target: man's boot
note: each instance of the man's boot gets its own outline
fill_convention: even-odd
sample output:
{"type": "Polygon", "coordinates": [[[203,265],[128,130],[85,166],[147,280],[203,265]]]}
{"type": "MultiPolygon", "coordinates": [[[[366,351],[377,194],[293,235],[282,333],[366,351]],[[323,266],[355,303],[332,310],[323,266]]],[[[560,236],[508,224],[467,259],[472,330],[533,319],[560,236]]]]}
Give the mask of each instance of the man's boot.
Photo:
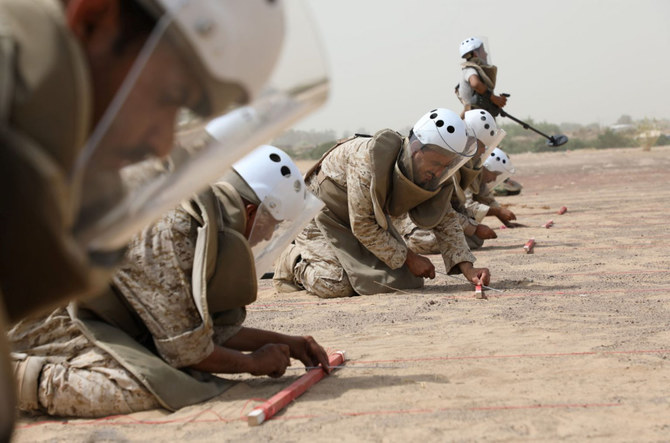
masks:
{"type": "Polygon", "coordinates": [[[273,286],[277,292],[283,293],[287,293],[299,291],[303,289],[295,279],[294,269],[296,264],[301,260],[299,249],[295,244],[290,244],[282,253],[277,261],[273,278],[273,286]]]}

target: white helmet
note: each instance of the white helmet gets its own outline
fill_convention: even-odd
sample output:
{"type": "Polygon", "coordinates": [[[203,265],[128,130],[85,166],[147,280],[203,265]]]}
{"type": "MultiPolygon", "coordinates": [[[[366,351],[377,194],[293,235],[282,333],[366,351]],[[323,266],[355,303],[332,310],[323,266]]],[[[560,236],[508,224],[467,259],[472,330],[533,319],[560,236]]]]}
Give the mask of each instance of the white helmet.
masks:
{"type": "Polygon", "coordinates": [[[251,188],[256,194],[261,202],[266,205],[272,216],[277,220],[287,220],[300,213],[308,193],[301,173],[291,158],[281,149],[268,145],[262,145],[234,164],[233,168],[251,188]]]}
{"type": "Polygon", "coordinates": [[[487,189],[491,190],[515,173],[515,169],[506,153],[499,148],[495,148],[488,156],[484,162],[483,167],[492,172],[496,173],[496,179],[491,183],[487,185],[487,189]]]}
{"type": "Polygon", "coordinates": [[[416,123],[412,130],[413,134],[420,140],[423,145],[435,145],[451,153],[464,156],[473,156],[470,151],[472,134],[457,113],[444,108],[436,108],[422,116],[416,123]]]}
{"type": "Polygon", "coordinates": [[[435,190],[440,186],[459,168],[476,154],[477,147],[476,138],[472,132],[458,114],[450,110],[442,108],[437,108],[429,112],[419,119],[413,128],[409,138],[409,153],[412,159],[412,179],[414,183],[428,190],[435,190]],[[435,155],[439,158],[430,160],[426,157],[435,155]]]}
{"type": "Polygon", "coordinates": [[[482,46],[483,42],[479,38],[475,37],[471,37],[461,42],[459,49],[460,56],[463,58],[466,54],[477,49],[482,46]]]}
{"type": "Polygon", "coordinates": [[[153,18],[153,22],[141,19],[148,35],[123,82],[91,134],[70,175],[74,192],[72,211],[79,215],[75,235],[81,245],[91,251],[114,251],[124,246],[133,235],[179,201],[183,201],[216,179],[245,153],[266,142],[325,102],[328,92],[328,75],[322,48],[305,0],[123,0],[122,5],[136,5],[153,18]],[[119,169],[145,158],[172,166],[165,173],[147,179],[113,201],[108,196],[108,186],[100,186],[93,182],[98,177],[119,175],[119,169]],[[238,109],[241,104],[247,106],[232,118],[240,124],[216,125],[214,137],[204,133],[207,121],[238,109]],[[155,107],[159,112],[156,117],[142,120],[143,131],[130,131],[144,107],[155,107]],[[132,134],[144,134],[152,139],[141,143],[132,134]],[[179,155],[169,159],[165,158],[170,153],[179,155]],[[172,149],[175,141],[181,149],[172,149]],[[168,126],[175,123],[175,132],[168,126]],[[285,32],[285,24],[292,32],[285,32]]]}
{"type": "Polygon", "coordinates": [[[182,54],[199,74],[207,95],[207,107],[202,113],[217,114],[223,112],[230,102],[231,94],[236,95],[236,101],[249,101],[256,97],[268,79],[278,59],[284,38],[284,6],[282,1],[256,0],[137,0],[147,11],[157,18],[165,17],[171,20],[166,30],[170,38],[183,49],[182,54]]]}
{"type": "Polygon", "coordinates": [[[488,111],[481,109],[474,109],[464,113],[464,119],[466,123],[474,132],[477,138],[488,147],[492,148],[497,147],[506,135],[506,133],[503,128],[498,128],[494,119],[488,111]]]}
{"type": "Polygon", "coordinates": [[[261,202],[257,210],[248,240],[253,252],[258,275],[272,269],[272,265],[283,249],[301,232],[304,227],[323,207],[324,203],[312,194],[306,187],[300,171],[290,157],[283,150],[267,145],[262,145],[242,159],[234,164],[233,168],[256,194],[261,202]]]}

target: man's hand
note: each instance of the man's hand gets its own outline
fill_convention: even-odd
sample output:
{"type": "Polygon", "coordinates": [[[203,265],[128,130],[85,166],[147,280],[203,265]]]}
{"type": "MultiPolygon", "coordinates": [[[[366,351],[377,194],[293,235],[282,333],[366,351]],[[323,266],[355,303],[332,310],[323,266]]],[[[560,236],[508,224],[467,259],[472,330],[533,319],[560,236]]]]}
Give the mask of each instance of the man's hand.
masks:
{"type": "Polygon", "coordinates": [[[490,99],[492,103],[500,108],[501,108],[505,106],[507,101],[507,97],[503,96],[499,96],[497,95],[491,94],[490,99]]]}
{"type": "Polygon", "coordinates": [[[483,240],[497,238],[497,234],[489,227],[488,226],[483,224],[479,224],[476,228],[475,233],[476,236],[483,240]]]}
{"type": "Polygon", "coordinates": [[[328,355],[324,348],[317,343],[311,336],[291,336],[287,339],[287,343],[290,349],[290,356],[301,361],[306,367],[314,367],[320,364],[326,373],[330,373],[331,369],[329,366],[329,362],[328,355]]]}
{"type": "Polygon", "coordinates": [[[496,211],[496,216],[502,223],[506,225],[513,220],[516,220],[516,216],[511,210],[501,207],[496,211]]]}
{"type": "Polygon", "coordinates": [[[263,346],[249,355],[251,359],[249,373],[253,375],[267,375],[274,378],[281,377],[285,372],[287,367],[290,366],[290,349],[288,345],[284,344],[277,344],[271,343],[263,346]]]}
{"type": "Polygon", "coordinates": [[[488,285],[490,280],[490,271],[486,268],[475,268],[471,262],[462,262],[458,264],[458,265],[463,275],[471,282],[476,285],[488,285]]]}
{"type": "Polygon", "coordinates": [[[435,270],[434,266],[430,260],[426,257],[417,254],[411,251],[408,247],[407,253],[407,257],[405,263],[408,267],[411,273],[416,276],[419,277],[434,279],[435,277],[435,270]]]}

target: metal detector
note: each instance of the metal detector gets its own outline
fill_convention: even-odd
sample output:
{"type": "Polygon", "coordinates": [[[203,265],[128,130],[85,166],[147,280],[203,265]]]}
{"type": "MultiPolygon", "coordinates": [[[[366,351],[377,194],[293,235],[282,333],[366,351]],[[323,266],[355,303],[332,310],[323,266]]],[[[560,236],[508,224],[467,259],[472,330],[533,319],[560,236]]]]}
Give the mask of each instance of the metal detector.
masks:
{"type": "MultiPolygon", "coordinates": [[[[568,137],[564,135],[559,135],[549,136],[545,134],[537,129],[511,115],[502,109],[499,110],[500,116],[509,118],[514,121],[518,123],[525,129],[529,129],[538,134],[548,139],[547,145],[553,147],[557,147],[562,145],[568,142],[568,137]]],[[[509,97],[509,94],[501,94],[504,96],[509,97]]]]}

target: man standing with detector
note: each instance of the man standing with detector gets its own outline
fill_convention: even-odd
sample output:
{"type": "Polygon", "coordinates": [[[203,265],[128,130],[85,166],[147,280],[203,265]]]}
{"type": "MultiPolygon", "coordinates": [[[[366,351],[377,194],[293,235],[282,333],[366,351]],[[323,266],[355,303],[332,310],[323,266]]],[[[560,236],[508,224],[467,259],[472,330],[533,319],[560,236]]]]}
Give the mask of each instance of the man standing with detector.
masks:
{"type": "MultiPolygon", "coordinates": [[[[483,109],[490,113],[495,119],[500,113],[500,109],[507,104],[507,94],[495,95],[495,89],[498,71],[498,66],[489,63],[489,55],[482,39],[475,37],[471,37],[461,42],[459,49],[459,55],[466,61],[461,64],[462,72],[461,78],[455,89],[456,94],[463,105],[462,118],[467,111],[474,109],[483,109]]],[[[522,186],[517,182],[509,180],[500,184],[501,194],[506,195],[515,195],[521,192],[522,186]]]]}
{"type": "Polygon", "coordinates": [[[423,287],[424,278],[435,278],[435,269],[430,260],[411,251],[393,225],[391,217],[400,217],[408,213],[417,226],[435,231],[447,272],[461,273],[474,284],[489,284],[489,269],[473,267],[474,258],[466,245],[462,230],[449,203],[452,191],[449,180],[453,173],[476,153],[476,139],[456,113],[440,107],[429,112],[419,119],[407,137],[388,129],[377,132],[374,136],[356,136],[341,142],[328,151],[306,176],[306,184],[325,203],[325,207],[284,252],[275,266],[274,283],[277,291],[288,292],[305,288],[309,293],[325,298],[391,292],[397,289],[413,289],[423,287]]]}
{"type": "Polygon", "coordinates": [[[114,277],[112,286],[105,294],[58,309],[44,317],[20,322],[9,333],[14,351],[20,410],[60,416],[97,417],[163,407],[172,410],[208,400],[232,386],[233,382],[216,377],[213,373],[244,373],[280,377],[290,364],[290,358],[297,358],[308,367],[320,365],[329,373],[328,357],[324,349],[310,336],[292,336],[242,326],[246,313],[245,306],[256,300],[259,262],[270,263],[324,204],[306,189],[298,168],[284,152],[272,146],[262,146],[238,162],[221,180],[145,229],[130,244],[127,262],[114,277]]]}

